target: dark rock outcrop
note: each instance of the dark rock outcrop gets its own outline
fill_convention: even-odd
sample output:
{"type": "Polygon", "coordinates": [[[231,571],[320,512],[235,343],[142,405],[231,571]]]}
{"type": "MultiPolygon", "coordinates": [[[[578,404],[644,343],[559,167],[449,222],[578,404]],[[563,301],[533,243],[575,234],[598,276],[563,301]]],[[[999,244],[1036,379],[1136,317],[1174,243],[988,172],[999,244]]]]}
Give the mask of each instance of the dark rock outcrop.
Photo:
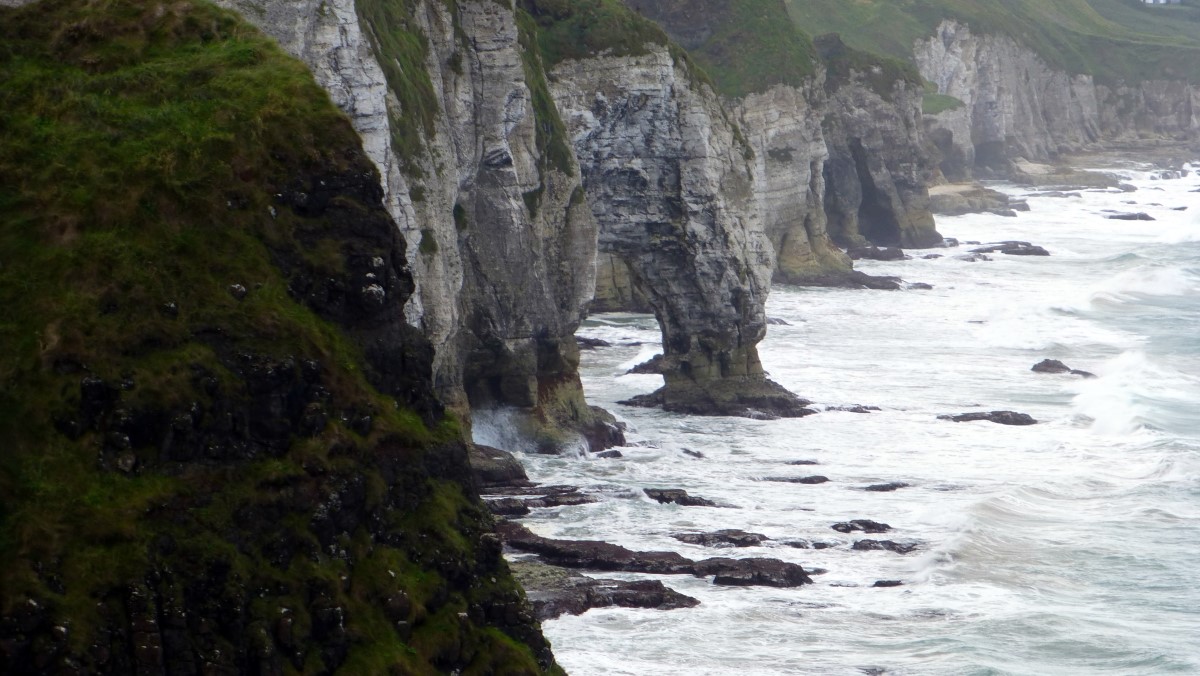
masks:
{"type": "Polygon", "coordinates": [[[520,462],[509,452],[480,444],[472,444],[470,448],[469,457],[472,473],[481,488],[529,485],[528,477],[520,462]]]}
{"type": "Polygon", "coordinates": [[[899,489],[909,487],[910,484],[903,482],[887,482],[889,483],[873,484],[865,487],[864,490],[872,492],[892,492],[899,489]]]}
{"type": "Polygon", "coordinates": [[[1138,221],[1155,221],[1155,218],[1144,212],[1126,212],[1124,213],[1115,213],[1107,214],[1104,218],[1111,220],[1138,221]]]}
{"type": "Polygon", "coordinates": [[[1007,255],[1028,256],[1049,256],[1050,254],[1047,250],[1042,247],[1034,245],[1028,242],[1020,241],[1004,241],[1002,242],[992,243],[971,249],[972,253],[977,254],[1002,253],[1007,255]]]}
{"type": "Polygon", "coordinates": [[[891,247],[861,246],[863,247],[853,247],[847,250],[847,255],[853,260],[860,260],[864,259],[882,261],[889,261],[906,260],[909,258],[902,249],[891,247]]]}
{"type": "Polygon", "coordinates": [[[851,548],[856,551],[889,551],[901,554],[907,554],[917,549],[919,545],[898,543],[888,540],[875,540],[868,539],[856,541],[851,548]]]}
{"type": "Polygon", "coordinates": [[[526,591],[526,596],[540,622],[567,614],[580,615],[590,609],[617,606],[621,607],[666,610],[694,607],[700,604],[698,600],[670,589],[657,580],[624,581],[592,578],[553,566],[527,561],[521,561],[510,564],[514,576],[526,591]]]}
{"type": "Polygon", "coordinates": [[[724,529],[719,531],[696,533],[673,533],[672,537],[682,542],[709,547],[747,547],[758,546],[771,538],[757,533],[750,533],[735,529],[724,529]]]}
{"type": "Polygon", "coordinates": [[[677,504],[683,506],[718,506],[715,502],[701,497],[689,495],[686,490],[676,489],[645,488],[644,493],[650,498],[662,504],[677,504]]]}
{"type": "Polygon", "coordinates": [[[761,480],[765,481],[787,483],[812,485],[825,483],[829,481],[828,477],[821,475],[811,475],[813,476],[795,477],[765,477],[761,480]]]}
{"type": "Polygon", "coordinates": [[[1031,370],[1038,373],[1059,374],[1066,374],[1078,375],[1085,378],[1093,378],[1096,376],[1090,372],[1074,369],[1072,369],[1059,360],[1046,359],[1032,366],[1031,370]]]}
{"type": "Polygon", "coordinates": [[[973,412],[954,415],[940,415],[938,419],[960,422],[985,421],[1006,425],[1023,426],[1036,424],[1037,420],[1027,414],[1011,411],[991,411],[989,412],[973,412]]]}
{"type": "Polygon", "coordinates": [[[507,545],[517,550],[536,554],[549,563],[560,566],[605,571],[615,571],[666,574],[689,574],[699,577],[714,576],[715,585],[793,587],[812,582],[802,566],[770,558],[735,559],[720,557],[694,561],[672,552],[636,552],[620,546],[598,541],[557,540],[538,536],[519,524],[504,522],[496,527],[507,545]]]}
{"type": "Polygon", "coordinates": [[[834,524],[830,527],[836,531],[843,533],[849,533],[859,531],[870,534],[881,533],[887,532],[891,530],[891,525],[864,519],[857,519],[847,522],[843,522],[834,524]]]}

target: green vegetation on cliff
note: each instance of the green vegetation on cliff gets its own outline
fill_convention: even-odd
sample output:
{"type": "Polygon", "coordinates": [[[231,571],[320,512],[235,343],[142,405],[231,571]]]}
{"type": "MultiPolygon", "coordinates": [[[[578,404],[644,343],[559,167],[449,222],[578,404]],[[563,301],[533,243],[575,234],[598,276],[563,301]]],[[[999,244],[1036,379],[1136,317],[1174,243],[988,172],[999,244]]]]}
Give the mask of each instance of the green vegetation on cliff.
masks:
{"type": "Polygon", "coordinates": [[[663,26],[675,41],[681,45],[713,79],[722,94],[735,98],[763,91],[777,84],[800,85],[815,72],[816,54],[810,36],[794,27],[782,0],[626,0],[631,8],[663,26]]]}
{"type": "Polygon", "coordinates": [[[0,562],[0,672],[52,672],[69,661],[89,673],[189,672],[362,673],[532,673],[556,668],[489,531],[490,517],[469,491],[460,431],[441,416],[429,393],[428,347],[398,319],[412,283],[404,266],[403,243],[381,206],[378,180],[351,127],[303,67],[238,18],[203,2],[159,6],[127,0],[47,0],[21,9],[0,8],[0,307],[0,562]]]}
{"type": "MultiPolygon", "coordinates": [[[[1123,0],[885,0],[785,0],[793,19],[801,29],[815,33],[836,32],[852,47],[910,60],[914,41],[930,37],[943,20],[952,19],[968,24],[975,33],[1007,35],[1036,52],[1050,65],[1073,73],[1088,73],[1106,81],[1120,80],[1137,81],[1154,78],[1200,80],[1200,75],[1192,65],[1200,61],[1200,34],[1192,22],[1179,22],[1179,14],[1123,0]]],[[[1185,13],[1191,8],[1177,8],[1185,13]]]]}

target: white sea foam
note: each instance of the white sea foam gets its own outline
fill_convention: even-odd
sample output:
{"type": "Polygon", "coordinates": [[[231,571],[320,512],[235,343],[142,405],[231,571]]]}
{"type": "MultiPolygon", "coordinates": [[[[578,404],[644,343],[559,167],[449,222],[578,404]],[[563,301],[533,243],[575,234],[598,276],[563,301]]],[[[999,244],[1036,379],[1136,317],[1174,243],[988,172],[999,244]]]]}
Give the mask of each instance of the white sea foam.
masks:
{"type": "Polygon", "coordinates": [[[604,539],[635,549],[676,551],[687,556],[769,556],[829,570],[803,589],[723,588],[692,577],[658,576],[664,583],[703,602],[698,608],[670,612],[606,609],[544,623],[560,661],[572,674],[860,674],[871,667],[892,674],[1127,674],[1200,673],[1200,593],[1194,583],[1195,542],[1200,540],[1200,344],[1193,337],[1200,320],[1196,273],[1200,251],[1180,236],[1200,211],[1197,178],[1155,182],[1134,171],[1138,193],[1085,193],[1081,199],[1031,198],[1032,212],[1011,220],[982,214],[938,220],[942,233],[963,240],[1027,239],[1052,251],[1048,259],[994,255],[991,262],[966,263],[953,257],[860,265],[865,271],[931,283],[933,291],[892,292],[775,288],[767,312],[792,324],[771,327],[761,354],[774,379],[821,404],[874,403],[884,410],[869,414],[835,413],[777,421],[687,417],[617,406],[614,402],[659,387],[661,377],[618,375],[657,353],[658,328],[645,317],[615,314],[589,320],[582,332],[615,345],[584,353],[583,375],[589,398],[628,419],[636,442],[613,462],[525,455],[534,480],[588,486],[602,498],[598,503],[533,514],[526,523],[547,536],[604,539]],[[739,528],[773,538],[762,547],[715,551],[680,543],[671,532],[739,528]],[[1041,421],[1031,428],[939,421],[938,414],[991,409],[1021,410],[1041,421]],[[647,501],[642,487],[677,487],[737,508],[686,508],[647,501]],[[912,555],[852,551],[850,544],[866,537],[920,544],[912,555]],[[884,521],[894,528],[884,535],[840,534],[829,525],[856,517],[884,521]],[[1030,366],[1047,357],[1096,373],[1097,379],[1031,373],[1030,366]],[[1158,220],[1149,223],[1107,220],[1103,209],[1148,211],[1158,220]],[[827,475],[828,484],[800,485],[762,481],[763,476],[827,475]],[[866,492],[863,486],[892,480],[912,485],[890,493],[866,492]],[[799,539],[835,545],[826,549],[796,549],[783,543],[799,539]],[[901,588],[871,588],[883,579],[903,580],[901,588]],[[818,460],[815,466],[787,465],[792,460],[818,460]]]}

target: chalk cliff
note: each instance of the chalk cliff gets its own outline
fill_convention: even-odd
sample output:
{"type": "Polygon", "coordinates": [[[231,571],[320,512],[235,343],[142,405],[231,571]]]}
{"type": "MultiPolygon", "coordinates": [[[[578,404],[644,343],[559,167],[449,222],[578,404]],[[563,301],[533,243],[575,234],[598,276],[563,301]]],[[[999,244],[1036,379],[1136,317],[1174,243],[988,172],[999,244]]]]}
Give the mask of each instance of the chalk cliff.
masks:
{"type": "Polygon", "coordinates": [[[960,99],[965,106],[927,117],[930,134],[942,152],[943,171],[948,177],[966,178],[973,169],[1005,173],[1016,158],[1045,162],[1062,154],[1090,149],[1098,142],[1142,142],[1172,139],[1195,142],[1200,136],[1200,94],[1195,86],[1182,81],[1151,80],[1135,83],[1100,82],[1086,74],[1073,75],[1051,67],[1033,51],[1006,35],[974,33],[969,26],[955,21],[943,21],[931,37],[917,42],[914,49],[915,60],[923,76],[936,85],[939,92],[960,99]]]}
{"type": "Polygon", "coordinates": [[[282,2],[274,0],[226,0],[309,65],[335,101],[351,117],[383,179],[386,205],[406,239],[417,291],[404,309],[409,322],[421,328],[435,348],[434,381],[441,400],[464,414],[471,407],[510,406],[529,411],[528,433],[548,448],[574,444],[580,432],[593,449],[621,440],[610,415],[585,405],[577,375],[578,353],[573,336],[594,288],[597,226],[584,200],[577,163],[563,135],[561,121],[545,87],[545,77],[529,27],[520,27],[514,7],[488,1],[383,3],[373,0],[282,2]]]}
{"type": "Polygon", "coordinates": [[[804,415],[804,402],[764,377],[756,346],[767,330],[764,308],[774,266],[774,252],[765,230],[750,159],[754,152],[709,86],[666,46],[649,44],[643,53],[617,56],[601,54],[561,62],[551,70],[551,91],[567,122],[580,161],[587,198],[600,227],[599,249],[621,263],[654,312],[663,334],[665,387],[636,403],[658,405],[674,411],[726,415],[804,415]]]}

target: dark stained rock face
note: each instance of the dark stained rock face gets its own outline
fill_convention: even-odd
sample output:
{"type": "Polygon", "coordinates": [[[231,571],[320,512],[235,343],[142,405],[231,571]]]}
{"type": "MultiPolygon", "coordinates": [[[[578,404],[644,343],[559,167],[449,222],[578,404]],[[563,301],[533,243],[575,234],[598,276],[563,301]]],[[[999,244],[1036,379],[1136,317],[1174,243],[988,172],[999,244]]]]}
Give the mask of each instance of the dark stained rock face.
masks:
{"type": "Polygon", "coordinates": [[[1037,420],[1027,414],[1011,411],[992,411],[988,412],[973,412],[954,415],[946,415],[938,416],[938,419],[960,422],[985,421],[1006,425],[1023,426],[1036,424],[1037,420]]]}

